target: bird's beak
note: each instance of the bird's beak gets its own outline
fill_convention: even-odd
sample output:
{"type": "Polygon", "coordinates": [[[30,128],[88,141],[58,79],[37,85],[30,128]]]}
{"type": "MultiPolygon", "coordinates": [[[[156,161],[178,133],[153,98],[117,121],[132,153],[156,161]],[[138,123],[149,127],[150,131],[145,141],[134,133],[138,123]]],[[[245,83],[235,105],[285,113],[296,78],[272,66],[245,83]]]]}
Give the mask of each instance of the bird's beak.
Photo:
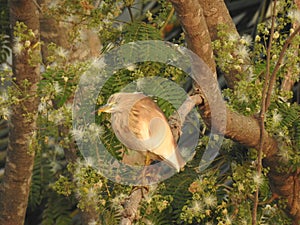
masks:
{"type": "Polygon", "coordinates": [[[113,104],[107,104],[102,106],[97,110],[97,114],[99,115],[103,112],[109,112],[107,113],[111,112],[112,108],[113,108],[113,104]]]}

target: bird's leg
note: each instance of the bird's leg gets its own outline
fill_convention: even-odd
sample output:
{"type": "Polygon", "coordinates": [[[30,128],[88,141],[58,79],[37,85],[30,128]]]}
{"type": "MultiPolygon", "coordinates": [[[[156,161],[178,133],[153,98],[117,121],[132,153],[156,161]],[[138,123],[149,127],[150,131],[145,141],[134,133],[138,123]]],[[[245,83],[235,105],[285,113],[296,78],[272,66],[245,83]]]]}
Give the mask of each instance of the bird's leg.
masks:
{"type": "Polygon", "coordinates": [[[146,152],[144,167],[142,173],[142,183],[147,183],[147,174],[148,176],[147,171],[147,166],[150,165],[150,157],[148,152],[146,152]]]}
{"type": "Polygon", "coordinates": [[[148,152],[146,153],[145,166],[146,166],[150,165],[151,161],[149,153],[148,152]]]}

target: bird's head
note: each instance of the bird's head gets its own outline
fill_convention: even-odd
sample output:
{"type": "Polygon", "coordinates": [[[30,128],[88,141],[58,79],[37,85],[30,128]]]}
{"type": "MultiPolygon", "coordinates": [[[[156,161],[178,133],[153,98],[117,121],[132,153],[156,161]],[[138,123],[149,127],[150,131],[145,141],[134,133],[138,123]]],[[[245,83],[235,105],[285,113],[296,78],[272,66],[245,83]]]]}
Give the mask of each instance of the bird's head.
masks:
{"type": "Polygon", "coordinates": [[[114,111],[114,105],[116,104],[112,103],[108,103],[100,107],[97,111],[98,115],[99,115],[103,112],[109,113],[113,113],[114,111]]]}
{"type": "Polygon", "coordinates": [[[121,94],[117,93],[109,97],[108,101],[106,102],[108,103],[100,107],[97,111],[98,115],[103,112],[109,113],[113,113],[117,111],[118,111],[119,107],[120,109],[120,103],[119,105],[120,99],[120,95],[121,94]]]}
{"type": "Polygon", "coordinates": [[[131,107],[138,101],[146,96],[141,93],[138,92],[132,93],[119,92],[112,95],[109,98],[106,105],[104,105],[97,110],[98,114],[98,115],[102,112],[112,113],[119,112],[130,111],[131,107]]]}

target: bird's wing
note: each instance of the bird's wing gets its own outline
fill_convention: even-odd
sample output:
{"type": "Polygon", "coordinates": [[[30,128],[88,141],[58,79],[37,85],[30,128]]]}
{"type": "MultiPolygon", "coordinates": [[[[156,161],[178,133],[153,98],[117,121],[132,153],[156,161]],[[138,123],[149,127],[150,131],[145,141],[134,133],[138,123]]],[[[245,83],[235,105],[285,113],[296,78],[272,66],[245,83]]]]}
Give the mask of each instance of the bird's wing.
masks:
{"type": "Polygon", "coordinates": [[[168,124],[166,119],[160,108],[156,104],[150,97],[145,97],[136,102],[131,109],[129,117],[129,126],[133,134],[138,138],[144,141],[145,147],[150,150],[156,147],[165,139],[165,135],[168,124]]]}
{"type": "Polygon", "coordinates": [[[178,150],[175,142],[170,128],[167,120],[165,116],[161,110],[156,104],[150,97],[145,97],[136,102],[131,109],[129,117],[129,126],[132,133],[139,139],[141,139],[143,144],[147,150],[163,159],[172,166],[178,171],[183,167],[185,163],[180,154],[178,150]]]}

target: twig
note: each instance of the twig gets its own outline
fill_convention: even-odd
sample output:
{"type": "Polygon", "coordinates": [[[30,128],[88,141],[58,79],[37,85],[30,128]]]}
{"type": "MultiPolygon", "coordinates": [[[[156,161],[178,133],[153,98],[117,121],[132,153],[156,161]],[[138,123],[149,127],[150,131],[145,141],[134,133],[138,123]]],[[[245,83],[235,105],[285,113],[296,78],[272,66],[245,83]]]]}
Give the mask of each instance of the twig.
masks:
{"type": "MultiPolygon", "coordinates": [[[[286,91],[291,91],[296,82],[296,79],[293,79],[293,76],[297,75],[291,70],[293,69],[288,68],[287,74],[285,74],[285,75],[282,82],[281,86],[281,90],[286,91]]],[[[291,48],[295,49],[294,51],[294,55],[297,56],[299,56],[299,44],[292,43],[291,46],[291,48]]],[[[294,29],[298,29],[297,28],[300,24],[300,22],[295,21],[292,25],[293,30],[294,29]]],[[[299,3],[300,5],[300,0],[299,3]]]]}
{"type": "Polygon", "coordinates": [[[37,2],[36,0],[32,0],[33,2],[36,6],[40,13],[43,13],[43,11],[41,7],[37,2]]]}
{"type": "Polygon", "coordinates": [[[298,26],[296,30],[289,36],[284,45],[281,51],[277,62],[273,71],[270,79],[270,83],[268,89],[266,103],[266,108],[267,110],[270,104],[270,101],[273,87],[276,81],[276,76],[279,69],[282,63],[285,53],[291,42],[300,31],[300,26],[298,26]]]}
{"type": "Polygon", "coordinates": [[[169,124],[171,128],[173,136],[176,142],[181,134],[181,129],[186,117],[191,110],[196,106],[202,104],[204,100],[202,99],[200,95],[195,95],[191,96],[187,99],[185,101],[180,107],[177,111],[177,113],[170,116],[169,120],[169,124]]]}
{"type": "Polygon", "coordinates": [[[133,15],[131,8],[131,6],[127,6],[128,11],[130,16],[131,22],[134,22],[133,15]]]}
{"type": "MultiPolygon", "coordinates": [[[[259,117],[260,131],[260,142],[258,151],[257,166],[257,170],[258,176],[261,176],[262,170],[262,157],[264,141],[265,137],[264,133],[265,127],[264,125],[265,113],[267,109],[266,102],[268,99],[268,95],[270,94],[268,91],[273,83],[269,82],[270,76],[270,67],[271,51],[272,45],[275,26],[275,22],[276,6],[277,0],[274,0],[274,2],[272,14],[272,21],[270,35],[268,47],[267,51],[266,68],[265,82],[264,83],[262,92],[261,109],[259,117]]],[[[260,188],[258,184],[256,190],[254,197],[253,207],[252,214],[252,225],[256,225],[257,223],[257,212],[259,201],[259,190],[260,188]]]]}
{"type": "Polygon", "coordinates": [[[95,9],[99,7],[102,1],[103,0],[98,0],[94,3],[94,7],[95,9]]]}
{"type": "Polygon", "coordinates": [[[165,28],[168,24],[174,14],[174,10],[175,11],[173,6],[166,20],[163,25],[160,29],[160,32],[163,32],[165,28]]]}

